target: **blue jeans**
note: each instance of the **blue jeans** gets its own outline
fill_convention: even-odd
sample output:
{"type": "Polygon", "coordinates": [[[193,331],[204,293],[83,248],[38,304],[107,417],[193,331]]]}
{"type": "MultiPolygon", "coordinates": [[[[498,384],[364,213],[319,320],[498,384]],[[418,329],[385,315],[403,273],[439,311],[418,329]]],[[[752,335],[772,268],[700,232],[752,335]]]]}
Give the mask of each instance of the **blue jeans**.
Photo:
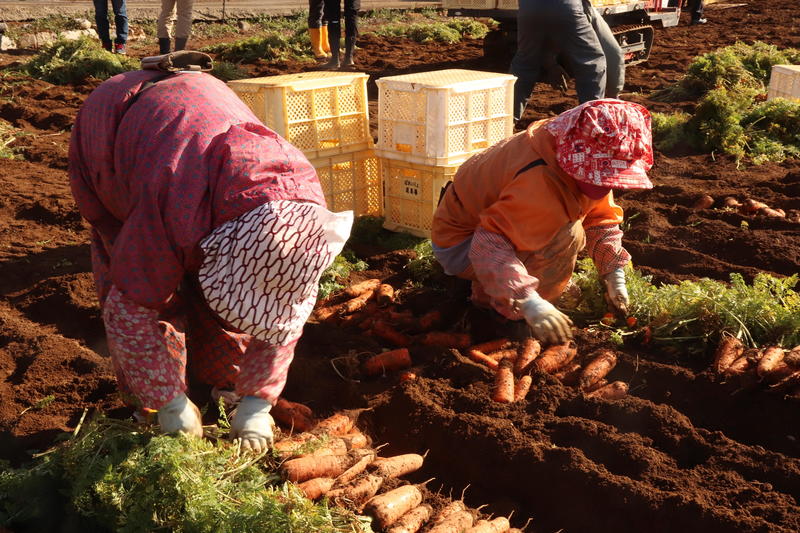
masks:
{"type": "MultiPolygon", "coordinates": [[[[114,20],[116,29],[116,38],[114,42],[118,44],[125,44],[128,36],[128,21],[125,0],[111,0],[112,8],[115,16],[114,20]]],[[[111,39],[109,31],[108,8],[108,0],[93,0],[95,11],[95,20],[99,37],[103,44],[111,43],[111,39]]]]}

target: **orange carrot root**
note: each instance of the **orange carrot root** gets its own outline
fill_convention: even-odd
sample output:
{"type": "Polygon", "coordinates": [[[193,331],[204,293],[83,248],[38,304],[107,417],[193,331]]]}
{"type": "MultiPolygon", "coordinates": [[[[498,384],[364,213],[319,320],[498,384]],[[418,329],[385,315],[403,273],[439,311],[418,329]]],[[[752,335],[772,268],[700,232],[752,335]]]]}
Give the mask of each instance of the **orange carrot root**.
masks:
{"type": "Polygon", "coordinates": [[[327,477],[335,477],[341,474],[348,468],[350,458],[346,455],[325,455],[321,456],[307,456],[289,460],[283,463],[281,469],[285,478],[290,481],[297,483],[303,482],[314,478],[327,477]]]}
{"type": "Polygon", "coordinates": [[[432,509],[430,505],[425,504],[421,504],[403,515],[386,533],[417,533],[422,527],[426,521],[428,521],[432,513],[432,509]]]}
{"type": "Polygon", "coordinates": [[[406,335],[398,331],[386,322],[382,320],[376,320],[372,327],[372,332],[376,335],[398,346],[404,347],[409,345],[411,343],[411,339],[406,335]]]}
{"type": "Polygon", "coordinates": [[[459,533],[463,532],[472,526],[474,522],[474,517],[470,512],[465,510],[466,511],[457,511],[448,515],[428,530],[428,533],[459,533]]]}
{"type": "Polygon", "coordinates": [[[441,322],[442,318],[441,313],[435,309],[434,311],[430,311],[422,316],[419,320],[419,329],[422,331],[427,331],[436,326],[441,322]]]}
{"type": "Polygon", "coordinates": [[[313,312],[313,317],[316,321],[321,322],[327,321],[332,318],[338,313],[339,309],[339,305],[334,305],[332,306],[320,307],[313,312]]]}
{"type": "Polygon", "coordinates": [[[727,377],[731,377],[740,376],[746,373],[753,365],[750,359],[747,355],[743,355],[738,358],[729,366],[724,370],[723,374],[727,377]]]}
{"type": "Polygon", "coordinates": [[[334,483],[334,478],[314,478],[299,484],[298,487],[304,493],[306,497],[312,500],[316,500],[327,494],[330,490],[334,483]]]}
{"type": "Polygon", "coordinates": [[[395,293],[394,289],[391,285],[387,284],[381,284],[378,288],[376,294],[376,299],[379,305],[387,305],[393,302],[395,297],[395,293]]]}
{"type": "Polygon", "coordinates": [[[797,346],[789,351],[784,357],[784,361],[789,365],[795,368],[800,367],[800,346],[797,346]]]}
{"type": "Polygon", "coordinates": [[[764,375],[763,379],[768,383],[775,383],[779,382],[783,379],[795,373],[796,369],[788,364],[784,361],[780,361],[773,369],[764,375]]]}
{"type": "Polygon", "coordinates": [[[368,474],[349,484],[338,489],[331,490],[326,494],[330,501],[337,503],[345,503],[351,506],[358,508],[364,503],[375,495],[382,485],[384,480],[380,477],[368,474]]]}
{"type": "Polygon", "coordinates": [[[410,371],[406,371],[401,373],[399,377],[400,381],[401,382],[412,381],[416,379],[418,377],[416,373],[410,371]]]}
{"type": "Polygon", "coordinates": [[[471,346],[470,349],[477,350],[487,354],[503,349],[510,342],[506,337],[482,343],[471,346]]]}
{"type": "Polygon", "coordinates": [[[497,361],[483,353],[479,351],[475,350],[469,350],[468,354],[470,358],[474,361],[485,365],[491,369],[498,369],[499,365],[498,361],[497,361]]]}
{"type": "Polygon", "coordinates": [[[592,385],[583,391],[583,392],[588,394],[608,385],[608,383],[609,383],[607,379],[600,379],[592,385]]]}
{"type": "Polygon", "coordinates": [[[360,449],[365,447],[369,444],[369,440],[364,434],[357,430],[354,430],[344,435],[342,435],[341,439],[347,446],[349,450],[360,449]]]}
{"type": "Polygon", "coordinates": [[[629,387],[626,383],[619,381],[615,381],[596,390],[588,394],[587,397],[598,398],[609,400],[615,400],[624,398],[628,394],[629,387]]]}
{"type": "Polygon", "coordinates": [[[507,533],[510,527],[510,524],[508,519],[504,517],[499,517],[492,520],[480,520],[471,528],[464,533],[507,533]]]}
{"type": "Polygon", "coordinates": [[[516,382],[514,390],[514,401],[516,402],[521,401],[525,399],[530,389],[532,382],[532,377],[528,375],[523,376],[516,382]]]}
{"type": "Polygon", "coordinates": [[[375,519],[377,526],[382,529],[386,528],[394,524],[403,515],[412,509],[420,505],[422,501],[422,494],[418,487],[414,485],[405,485],[374,497],[365,504],[364,511],[375,519]]]}
{"type": "Polygon", "coordinates": [[[750,199],[746,199],[740,207],[740,211],[745,214],[751,215],[754,214],[761,209],[770,207],[764,203],[756,200],[750,199]]]}
{"type": "Polygon", "coordinates": [[[725,197],[723,200],[723,204],[725,207],[732,208],[736,208],[741,207],[741,204],[736,198],[728,196],[730,197],[725,197]]]}
{"type": "Polygon", "coordinates": [[[344,294],[350,298],[357,297],[365,293],[377,290],[381,284],[380,279],[368,279],[352,285],[346,289],[345,288],[344,294]]]}
{"type": "Polygon", "coordinates": [[[337,485],[344,485],[348,483],[365,471],[367,467],[375,458],[375,454],[374,450],[358,449],[350,452],[350,457],[355,459],[355,462],[346,470],[336,478],[337,485]]]}
{"type": "Polygon", "coordinates": [[[339,308],[339,315],[346,315],[360,311],[366,307],[367,302],[374,296],[375,292],[374,290],[365,292],[341,304],[339,308]]]}
{"type": "Polygon", "coordinates": [[[315,431],[332,435],[343,435],[348,433],[354,428],[354,421],[346,415],[341,413],[336,413],[330,417],[319,422],[316,427],[315,431]]]}
{"type": "Polygon", "coordinates": [[[565,366],[572,361],[577,354],[577,346],[574,341],[569,341],[568,343],[550,346],[533,362],[534,366],[542,372],[549,373],[554,373],[565,366]]]}
{"type": "Polygon", "coordinates": [[[700,196],[693,205],[693,209],[706,209],[711,207],[714,203],[714,198],[709,195],[705,194],[700,196]]]}
{"type": "Polygon", "coordinates": [[[311,409],[304,405],[286,400],[283,398],[278,398],[277,402],[270,411],[274,419],[278,422],[286,426],[291,427],[299,431],[307,431],[313,428],[314,424],[313,415],[311,409]]]}
{"type": "Polygon", "coordinates": [[[420,344],[431,346],[439,346],[449,348],[465,348],[469,346],[471,342],[470,336],[465,333],[443,332],[437,332],[435,331],[424,334],[420,339],[420,344]]]}
{"type": "Polygon", "coordinates": [[[576,362],[572,362],[553,375],[566,386],[572,386],[578,384],[581,373],[583,368],[581,364],[576,362]]]}
{"type": "Polygon", "coordinates": [[[517,349],[504,349],[485,354],[489,357],[499,362],[504,359],[513,362],[517,359],[517,349]]]}
{"type": "Polygon", "coordinates": [[[494,390],[493,388],[492,400],[499,403],[510,403],[514,401],[514,379],[512,363],[504,360],[500,362],[495,375],[494,390]]]}
{"type": "Polygon", "coordinates": [[[516,359],[514,370],[517,375],[522,375],[539,355],[541,351],[541,345],[538,340],[531,338],[526,338],[516,359]]]}
{"type": "Polygon", "coordinates": [[[377,458],[369,465],[369,469],[378,475],[386,479],[400,477],[415,471],[422,467],[424,459],[422,455],[410,453],[386,458],[377,458]]]}
{"type": "Polygon", "coordinates": [[[412,365],[412,361],[409,352],[407,348],[399,348],[399,349],[388,351],[373,356],[366,360],[362,366],[364,373],[370,376],[374,376],[407,368],[412,365]]]}
{"type": "Polygon", "coordinates": [[[758,363],[756,371],[759,378],[763,378],[772,372],[776,367],[784,358],[785,354],[783,348],[772,346],[764,349],[763,353],[758,363]]]}
{"type": "Polygon", "coordinates": [[[724,336],[717,349],[712,367],[717,374],[721,374],[737,359],[741,356],[744,351],[744,346],[740,340],[732,336],[724,336]]]}
{"type": "Polygon", "coordinates": [[[584,390],[603,378],[613,369],[617,362],[617,355],[608,350],[601,350],[597,356],[584,368],[579,378],[579,387],[584,390]]]}

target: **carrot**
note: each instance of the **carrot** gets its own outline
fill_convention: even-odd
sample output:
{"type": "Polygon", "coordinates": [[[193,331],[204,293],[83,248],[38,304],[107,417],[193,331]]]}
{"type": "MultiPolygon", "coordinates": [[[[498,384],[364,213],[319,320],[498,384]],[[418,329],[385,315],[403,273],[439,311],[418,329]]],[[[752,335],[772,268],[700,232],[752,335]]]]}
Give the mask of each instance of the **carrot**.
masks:
{"type": "Polygon", "coordinates": [[[378,475],[387,479],[400,477],[415,471],[422,467],[424,459],[422,455],[411,453],[385,458],[377,458],[369,465],[369,469],[378,475]]]}
{"type": "Polygon", "coordinates": [[[800,366],[800,346],[797,346],[789,351],[784,357],[784,361],[789,365],[796,368],[800,366]]]}
{"type": "Polygon", "coordinates": [[[510,528],[507,533],[524,533],[521,529],[515,528],[510,528]]]}
{"type": "Polygon", "coordinates": [[[323,322],[328,320],[336,315],[339,309],[339,305],[334,305],[332,306],[320,307],[314,311],[313,316],[315,320],[319,322],[323,322]]]}
{"type": "Polygon", "coordinates": [[[289,401],[281,397],[279,397],[276,403],[272,408],[270,412],[275,420],[287,426],[292,427],[300,431],[309,431],[314,425],[313,414],[310,408],[302,404],[289,401]]]}
{"type": "Polygon", "coordinates": [[[746,199],[741,206],[740,209],[744,214],[755,214],[759,210],[764,208],[768,208],[768,206],[762,202],[756,200],[750,199],[746,199]]]}
{"type": "Polygon", "coordinates": [[[730,208],[736,208],[741,207],[742,204],[735,198],[730,196],[724,198],[723,201],[724,206],[730,208]]]}
{"type": "Polygon", "coordinates": [[[800,384],[800,371],[795,371],[795,372],[784,378],[772,385],[770,385],[770,390],[779,391],[787,391],[800,384]]]}
{"type": "Polygon", "coordinates": [[[367,502],[364,508],[365,512],[374,518],[379,528],[383,529],[388,527],[395,523],[400,517],[412,509],[420,505],[422,501],[422,494],[419,488],[415,485],[405,485],[374,497],[367,502]]]}
{"type": "Polygon", "coordinates": [[[529,392],[532,382],[532,377],[529,375],[524,375],[516,382],[514,390],[514,400],[515,402],[524,400],[529,392]]]}
{"type": "Polygon", "coordinates": [[[302,433],[304,434],[297,435],[277,441],[273,446],[273,448],[279,455],[286,456],[292,455],[296,450],[304,445],[311,440],[317,438],[315,435],[308,433],[302,433]]]}
{"type": "Polygon", "coordinates": [[[769,383],[776,383],[789,376],[796,372],[795,368],[789,365],[784,361],[780,361],[773,369],[763,376],[763,379],[769,383]]]}
{"type": "Polygon", "coordinates": [[[714,198],[706,194],[701,196],[694,202],[693,207],[695,209],[706,209],[711,207],[714,203],[714,198]]]}
{"type": "Polygon", "coordinates": [[[463,510],[465,511],[457,511],[450,514],[428,530],[428,533],[462,533],[473,525],[474,521],[473,515],[469,511],[463,510]]]}
{"type": "Polygon", "coordinates": [[[495,379],[492,400],[499,403],[510,403],[514,401],[514,381],[513,368],[511,362],[503,360],[500,363],[495,375],[495,379]]]}
{"type": "Polygon", "coordinates": [[[420,343],[424,345],[433,346],[440,346],[450,348],[467,348],[470,344],[470,337],[467,333],[441,332],[434,331],[424,334],[420,339],[420,343]]]}
{"type": "Polygon", "coordinates": [[[350,432],[353,428],[354,422],[351,418],[344,414],[340,413],[336,413],[330,417],[318,423],[315,429],[316,431],[333,435],[343,435],[350,432]]]}
{"type": "Polygon", "coordinates": [[[562,384],[569,386],[576,385],[578,382],[583,368],[581,364],[576,362],[573,362],[552,375],[562,382],[562,384]]]}
{"type": "Polygon", "coordinates": [[[349,450],[360,449],[366,447],[369,443],[368,439],[364,434],[357,430],[353,430],[353,431],[341,436],[341,440],[346,444],[349,450]]]}
{"type": "Polygon", "coordinates": [[[387,284],[380,284],[377,290],[376,295],[376,299],[379,305],[388,305],[394,301],[395,293],[394,289],[391,285],[387,284]]]}
{"type": "Polygon", "coordinates": [[[510,342],[507,338],[501,338],[495,340],[489,341],[471,346],[470,349],[477,350],[487,354],[501,350],[510,342]]]}
{"type": "Polygon", "coordinates": [[[516,359],[514,370],[517,375],[524,373],[532,362],[538,357],[541,351],[541,345],[538,340],[530,337],[526,338],[516,359]]]}
{"type": "Polygon", "coordinates": [[[328,455],[345,455],[348,451],[347,445],[341,438],[333,438],[325,442],[323,445],[309,453],[301,455],[301,457],[306,456],[312,456],[316,457],[328,455]]]}
{"type": "Polygon", "coordinates": [[[550,346],[533,363],[541,372],[552,373],[567,365],[577,354],[577,347],[574,341],[569,341],[568,343],[550,346]]]}
{"type": "Polygon", "coordinates": [[[336,478],[336,484],[343,485],[348,483],[365,471],[367,467],[375,458],[375,453],[373,450],[359,449],[351,452],[351,457],[356,458],[356,462],[336,478]]]}
{"type": "Polygon", "coordinates": [[[417,319],[410,310],[397,311],[389,309],[384,313],[388,320],[388,321],[401,327],[407,327],[411,328],[416,326],[417,319]]]}
{"type": "Polygon", "coordinates": [[[604,378],[599,380],[595,383],[583,391],[583,392],[588,394],[608,385],[609,381],[604,378]]]}
{"type": "Polygon", "coordinates": [[[372,356],[363,363],[362,367],[365,374],[372,376],[395,371],[410,367],[412,363],[408,348],[399,348],[399,349],[388,351],[372,356]]]}
{"type": "Polygon", "coordinates": [[[760,359],[757,366],[756,372],[759,378],[764,378],[768,373],[769,375],[783,359],[785,354],[783,349],[779,347],[771,346],[764,349],[763,354],[760,359]]]}
{"type": "Polygon", "coordinates": [[[758,214],[772,218],[785,218],[785,213],[781,210],[774,209],[767,207],[765,207],[758,210],[757,213],[758,214]]]}
{"type": "Polygon", "coordinates": [[[365,292],[341,304],[338,311],[340,315],[344,315],[353,313],[360,311],[366,307],[367,303],[374,295],[375,291],[374,290],[365,292]]]}
{"type": "Polygon", "coordinates": [[[637,325],[638,321],[636,317],[634,317],[630,316],[626,318],[626,324],[629,328],[633,328],[637,325]]]}
{"type": "Polygon", "coordinates": [[[398,331],[383,320],[376,320],[372,327],[372,332],[376,335],[398,346],[404,347],[409,345],[411,343],[411,339],[406,335],[398,331]]]}
{"type": "Polygon", "coordinates": [[[475,350],[469,350],[468,354],[471,359],[477,362],[485,365],[491,369],[497,369],[499,366],[499,362],[495,360],[482,352],[475,350]]]}
{"type": "Polygon", "coordinates": [[[356,507],[360,507],[365,502],[374,496],[380,488],[384,480],[380,477],[369,474],[343,487],[329,491],[327,495],[329,500],[337,503],[344,501],[356,507]]]}
{"type": "Polygon", "coordinates": [[[442,319],[441,313],[437,310],[432,310],[434,311],[430,311],[419,318],[419,326],[420,330],[425,331],[429,330],[440,323],[442,319]]]}
{"type": "Polygon", "coordinates": [[[346,289],[345,288],[344,294],[350,298],[357,297],[365,293],[377,290],[381,284],[381,280],[373,278],[362,281],[352,285],[346,289]]]}
{"type": "Polygon", "coordinates": [[[306,497],[312,500],[317,500],[328,492],[334,484],[334,478],[314,478],[299,484],[298,488],[304,493],[306,497]]]}
{"type": "Polygon", "coordinates": [[[465,531],[467,533],[505,533],[509,530],[510,526],[509,520],[504,517],[498,517],[490,521],[484,520],[480,520],[471,528],[465,531]]]}
{"type": "Polygon", "coordinates": [[[351,460],[348,455],[326,455],[322,456],[307,456],[289,460],[283,463],[281,469],[284,476],[287,480],[297,483],[303,482],[314,478],[325,477],[336,477],[345,471],[349,466],[351,460]]]}
{"type": "Polygon", "coordinates": [[[517,357],[517,349],[504,349],[485,354],[489,357],[499,362],[504,359],[511,361],[515,361],[517,357]]]}
{"type": "Polygon", "coordinates": [[[617,355],[608,350],[601,350],[597,356],[584,368],[579,378],[579,387],[584,390],[604,377],[613,369],[617,362],[617,355]]]}
{"type": "Polygon", "coordinates": [[[403,515],[391,528],[387,530],[387,533],[417,533],[432,514],[432,509],[430,505],[425,504],[421,504],[403,515]]]}
{"type": "Polygon", "coordinates": [[[738,358],[732,363],[724,371],[724,375],[727,377],[741,376],[749,370],[752,365],[752,363],[747,355],[743,355],[738,358]]]}
{"type": "Polygon", "coordinates": [[[628,394],[629,387],[626,383],[619,381],[615,381],[596,390],[588,394],[587,397],[598,398],[609,400],[615,400],[623,398],[628,394]]]}
{"type": "Polygon", "coordinates": [[[738,338],[731,336],[725,336],[720,343],[716,352],[713,364],[713,368],[716,373],[721,374],[737,359],[741,356],[744,351],[744,346],[738,338]]]}
{"type": "Polygon", "coordinates": [[[616,317],[613,313],[607,312],[609,313],[605,313],[600,321],[602,323],[605,325],[610,326],[616,323],[617,318],[616,317]]]}

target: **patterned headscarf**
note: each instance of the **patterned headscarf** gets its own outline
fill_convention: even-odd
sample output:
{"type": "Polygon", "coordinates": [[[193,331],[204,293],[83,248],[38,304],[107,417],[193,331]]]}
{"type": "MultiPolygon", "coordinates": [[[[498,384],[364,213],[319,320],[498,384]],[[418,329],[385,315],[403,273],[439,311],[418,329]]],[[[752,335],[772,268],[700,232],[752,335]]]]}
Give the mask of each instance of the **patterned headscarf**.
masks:
{"type": "Polygon", "coordinates": [[[587,102],[559,115],[544,126],[556,138],[556,158],[562,169],[578,181],[612,189],[648,189],[654,187],[646,174],[653,164],[652,138],[650,114],[646,108],[638,104],[614,99],[602,99],[587,102]]]}

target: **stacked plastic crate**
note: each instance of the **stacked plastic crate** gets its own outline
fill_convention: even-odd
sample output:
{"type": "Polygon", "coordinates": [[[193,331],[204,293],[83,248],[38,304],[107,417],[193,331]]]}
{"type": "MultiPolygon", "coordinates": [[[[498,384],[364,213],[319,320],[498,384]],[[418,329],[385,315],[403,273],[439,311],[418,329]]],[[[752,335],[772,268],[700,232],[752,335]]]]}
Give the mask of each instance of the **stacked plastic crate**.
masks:
{"type": "Polygon", "coordinates": [[[304,153],[317,170],[329,209],[333,211],[353,210],[356,215],[380,216],[383,210],[382,187],[379,164],[373,149],[373,141],[369,131],[368,101],[366,87],[368,74],[348,72],[309,72],[231,81],[227,84],[265,125],[283,137],[304,153]]]}
{"type": "Polygon", "coordinates": [[[782,98],[796,101],[800,101],[800,65],[772,65],[768,91],[768,100],[776,98],[782,98]]]}
{"type": "Polygon", "coordinates": [[[430,238],[432,218],[442,188],[453,176],[460,165],[469,157],[513,134],[513,94],[514,76],[488,72],[453,69],[394,76],[378,79],[379,100],[377,153],[381,162],[384,185],[384,228],[430,238]]]}

